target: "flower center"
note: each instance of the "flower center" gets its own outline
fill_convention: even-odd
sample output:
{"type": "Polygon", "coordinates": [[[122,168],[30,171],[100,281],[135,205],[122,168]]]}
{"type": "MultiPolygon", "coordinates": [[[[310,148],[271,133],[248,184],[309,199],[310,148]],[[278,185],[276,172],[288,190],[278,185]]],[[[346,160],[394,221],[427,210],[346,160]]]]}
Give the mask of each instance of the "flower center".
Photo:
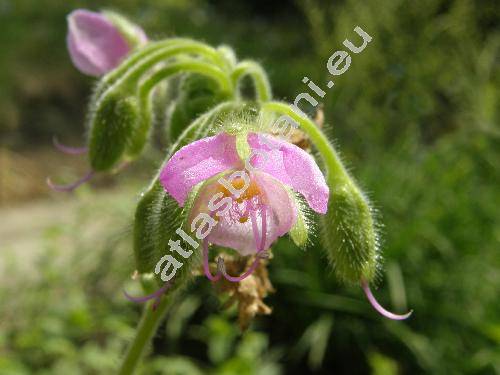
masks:
{"type": "MultiPolygon", "coordinates": [[[[235,200],[239,203],[242,203],[243,201],[252,199],[254,197],[261,195],[261,191],[257,183],[253,180],[251,180],[246,190],[235,200]]],[[[244,179],[239,177],[233,180],[232,184],[235,189],[240,190],[244,187],[245,183],[244,179]]],[[[220,184],[219,191],[223,193],[225,197],[229,197],[233,194],[225,187],[220,184]]]]}

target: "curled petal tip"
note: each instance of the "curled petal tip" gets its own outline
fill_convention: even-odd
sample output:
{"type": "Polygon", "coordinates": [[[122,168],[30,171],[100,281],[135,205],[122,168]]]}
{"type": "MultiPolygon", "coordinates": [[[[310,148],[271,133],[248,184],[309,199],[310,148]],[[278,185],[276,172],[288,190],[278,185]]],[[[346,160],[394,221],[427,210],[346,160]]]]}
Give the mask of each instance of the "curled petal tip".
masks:
{"type": "Polygon", "coordinates": [[[385,317],[394,320],[404,320],[408,318],[412,315],[413,311],[414,310],[410,310],[407,314],[395,314],[388,311],[380,305],[373,295],[370,288],[368,283],[364,280],[362,280],[361,285],[365,293],[368,300],[375,310],[385,317]]]}
{"type": "Polygon", "coordinates": [[[77,188],[78,187],[92,178],[94,174],[94,171],[90,171],[84,176],[78,180],[70,184],[66,185],[57,185],[52,182],[49,176],[46,181],[48,186],[53,190],[59,192],[70,192],[77,188]]]}
{"type": "Polygon", "coordinates": [[[66,154],[73,155],[79,155],[84,154],[88,151],[86,147],[72,147],[61,144],[56,136],[54,136],[53,139],[53,143],[55,148],[62,152],[66,154]]]}

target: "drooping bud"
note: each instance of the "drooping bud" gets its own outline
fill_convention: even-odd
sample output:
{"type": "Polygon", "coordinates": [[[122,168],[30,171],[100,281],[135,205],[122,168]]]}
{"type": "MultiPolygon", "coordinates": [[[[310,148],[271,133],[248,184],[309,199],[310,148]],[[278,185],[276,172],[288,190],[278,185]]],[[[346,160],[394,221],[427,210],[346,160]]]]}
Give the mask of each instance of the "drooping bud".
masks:
{"type": "Polygon", "coordinates": [[[182,79],[179,89],[179,96],[172,108],[170,117],[169,138],[174,141],[186,127],[198,116],[217,104],[227,99],[227,94],[221,92],[220,88],[214,80],[198,74],[190,74],[182,79]]]}
{"type": "Polygon", "coordinates": [[[375,276],[379,262],[378,245],[378,237],[373,217],[373,213],[367,199],[353,183],[345,183],[335,187],[330,186],[330,198],[326,215],[321,218],[322,239],[337,277],[342,281],[359,284],[361,280],[371,281],[375,276]]]}
{"type": "Polygon", "coordinates": [[[124,18],[112,12],[99,13],[81,9],[71,12],[68,16],[68,25],[67,44],[70,56],[74,64],[82,73],[94,76],[100,76],[105,74],[118,66],[123,59],[138,45],[145,43],[147,39],[144,33],[140,28],[124,18]]]}
{"type": "Polygon", "coordinates": [[[137,124],[139,117],[139,107],[136,97],[124,97],[120,94],[116,93],[110,93],[99,102],[94,114],[91,119],[90,126],[89,152],[90,162],[94,171],[105,171],[109,170],[113,167],[122,159],[127,148],[131,141],[131,137],[137,124]]]}

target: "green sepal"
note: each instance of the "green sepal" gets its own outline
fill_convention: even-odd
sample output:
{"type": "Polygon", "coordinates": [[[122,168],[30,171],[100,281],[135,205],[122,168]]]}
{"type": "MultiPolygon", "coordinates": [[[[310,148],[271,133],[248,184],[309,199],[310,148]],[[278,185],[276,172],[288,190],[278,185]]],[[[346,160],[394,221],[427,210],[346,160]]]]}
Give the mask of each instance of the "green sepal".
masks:
{"type": "Polygon", "coordinates": [[[141,103],[138,118],[136,122],[136,125],[132,131],[132,133],[126,149],[126,155],[131,159],[137,158],[142,152],[148,140],[153,127],[152,126],[154,120],[154,116],[152,106],[152,95],[148,95],[141,103]]]}
{"type": "Polygon", "coordinates": [[[134,129],[137,125],[139,117],[139,107],[136,97],[125,97],[118,93],[109,93],[98,103],[94,113],[90,120],[89,151],[90,164],[93,170],[98,171],[107,171],[113,168],[122,158],[131,138],[134,129]]]}
{"type": "Polygon", "coordinates": [[[375,277],[379,266],[380,257],[378,246],[378,236],[373,217],[373,211],[370,206],[367,199],[353,183],[346,183],[336,186],[330,186],[330,195],[327,213],[320,220],[322,233],[321,237],[336,275],[341,281],[351,283],[358,283],[363,279],[369,282],[375,277]]]}
{"type": "Polygon", "coordinates": [[[248,143],[247,136],[248,138],[248,132],[244,131],[243,131],[236,133],[236,149],[239,156],[241,160],[245,160],[250,157],[251,153],[251,149],[248,143]]]}
{"type": "Polygon", "coordinates": [[[291,238],[296,245],[303,248],[306,246],[309,237],[307,221],[302,211],[298,209],[297,215],[297,219],[295,223],[291,229],[289,233],[291,238]]]}

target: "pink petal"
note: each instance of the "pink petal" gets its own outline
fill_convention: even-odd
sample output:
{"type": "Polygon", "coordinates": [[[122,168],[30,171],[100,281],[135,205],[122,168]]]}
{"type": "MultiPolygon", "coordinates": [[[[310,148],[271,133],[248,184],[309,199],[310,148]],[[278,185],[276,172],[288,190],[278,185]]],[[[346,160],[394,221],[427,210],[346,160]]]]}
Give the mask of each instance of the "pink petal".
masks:
{"type": "Polygon", "coordinates": [[[248,143],[253,150],[258,150],[265,151],[264,155],[256,154],[250,160],[252,166],[258,170],[266,172],[303,195],[310,207],[317,212],[322,214],[326,213],[329,196],[329,188],[321,171],[317,165],[313,157],[300,148],[292,144],[269,135],[265,134],[250,133],[248,136],[248,143]]]}
{"type": "Polygon", "coordinates": [[[68,28],[67,43],[71,58],[75,66],[82,72],[89,75],[98,76],[103,75],[118,66],[131,49],[127,41],[121,34],[117,28],[102,14],[81,9],[72,12],[68,17],[68,28]]]}
{"type": "MultiPolygon", "coordinates": [[[[284,186],[278,181],[265,173],[255,172],[253,176],[261,191],[262,204],[267,207],[267,219],[265,243],[262,251],[266,250],[275,242],[277,238],[286,234],[291,228],[297,219],[297,211],[295,205],[284,186]]],[[[212,243],[237,250],[242,255],[256,254],[257,250],[255,235],[250,218],[242,223],[238,219],[244,216],[248,217],[251,213],[243,214],[244,209],[233,200],[233,206],[229,212],[221,217],[218,223],[207,238],[212,243]]],[[[208,212],[208,202],[220,189],[219,183],[215,180],[200,191],[192,210],[190,221],[200,212],[208,212]]],[[[255,210],[257,227],[262,228],[262,210],[255,210]]]]}
{"type": "Polygon", "coordinates": [[[235,137],[225,133],[221,133],[215,136],[202,139],[185,146],[175,153],[162,170],[160,174],[160,181],[165,189],[179,204],[182,207],[191,189],[200,182],[214,176],[219,173],[229,169],[243,167],[236,150],[235,137]]]}

